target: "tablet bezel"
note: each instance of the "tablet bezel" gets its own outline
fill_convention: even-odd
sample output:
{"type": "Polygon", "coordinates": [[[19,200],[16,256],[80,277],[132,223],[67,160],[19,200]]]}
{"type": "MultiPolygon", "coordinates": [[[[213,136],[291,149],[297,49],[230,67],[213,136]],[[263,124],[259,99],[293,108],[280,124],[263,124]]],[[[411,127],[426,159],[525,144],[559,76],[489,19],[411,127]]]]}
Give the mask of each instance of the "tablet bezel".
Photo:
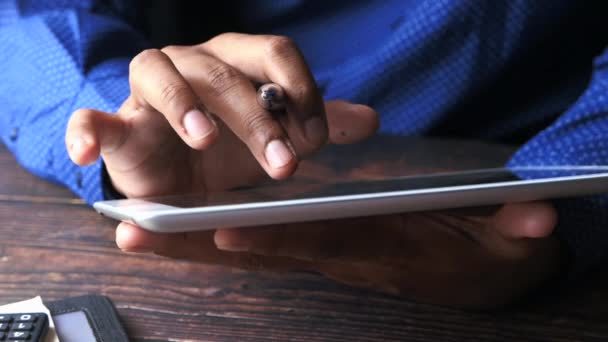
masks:
{"type": "MultiPolygon", "coordinates": [[[[180,208],[157,203],[150,200],[125,200],[103,201],[94,204],[95,209],[102,214],[116,219],[133,223],[155,232],[180,232],[232,227],[243,227],[364,216],[390,214],[394,213],[488,205],[595,194],[608,191],[608,171],[595,174],[488,183],[409,190],[272,201],[256,203],[247,203],[188,208],[180,208]],[[138,201],[139,205],[125,206],[125,201],[138,201]]],[[[482,170],[469,170],[473,172],[482,170]]]]}

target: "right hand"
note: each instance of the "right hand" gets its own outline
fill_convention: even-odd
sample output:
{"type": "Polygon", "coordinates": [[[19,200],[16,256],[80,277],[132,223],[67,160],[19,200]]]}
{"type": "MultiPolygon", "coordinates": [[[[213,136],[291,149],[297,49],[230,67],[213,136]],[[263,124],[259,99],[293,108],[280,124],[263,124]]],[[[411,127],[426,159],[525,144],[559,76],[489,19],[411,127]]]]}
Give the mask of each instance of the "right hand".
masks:
{"type": "Polygon", "coordinates": [[[265,174],[275,179],[286,178],[296,170],[298,160],[316,151],[329,141],[333,143],[352,143],[372,135],[378,127],[377,115],[371,108],[342,101],[323,102],[312,75],[302,55],[292,41],[284,37],[237,34],[232,33],[221,35],[203,44],[192,46],[172,46],[159,50],[146,50],[134,58],[130,65],[130,95],[115,115],[92,109],[82,109],[75,112],[68,123],[66,142],[71,159],[79,165],[93,164],[101,154],[114,188],[127,197],[140,197],[194,193],[252,185],[263,179],[265,174]],[[256,90],[252,82],[273,82],[283,87],[287,97],[286,115],[276,117],[256,103],[256,90]]]}

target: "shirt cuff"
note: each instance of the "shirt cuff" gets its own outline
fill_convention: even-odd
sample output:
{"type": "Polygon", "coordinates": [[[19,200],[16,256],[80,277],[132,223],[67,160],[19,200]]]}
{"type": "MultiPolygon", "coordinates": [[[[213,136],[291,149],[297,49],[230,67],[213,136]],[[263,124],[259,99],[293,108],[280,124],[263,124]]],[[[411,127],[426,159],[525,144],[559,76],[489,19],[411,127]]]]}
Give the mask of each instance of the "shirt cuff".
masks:
{"type": "Polygon", "coordinates": [[[102,189],[104,200],[111,200],[126,199],[126,196],[116,190],[112,183],[111,179],[107,170],[105,163],[102,162],[101,168],[102,176],[102,189]]]}

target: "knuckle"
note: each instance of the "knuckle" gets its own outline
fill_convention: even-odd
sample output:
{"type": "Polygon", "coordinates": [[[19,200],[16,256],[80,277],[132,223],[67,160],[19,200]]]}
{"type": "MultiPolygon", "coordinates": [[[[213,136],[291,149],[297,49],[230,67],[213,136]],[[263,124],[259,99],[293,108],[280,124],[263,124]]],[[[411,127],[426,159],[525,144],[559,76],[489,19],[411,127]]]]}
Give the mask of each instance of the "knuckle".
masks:
{"type": "Polygon", "coordinates": [[[156,49],[146,49],[134,57],[129,64],[129,68],[131,72],[133,71],[149,65],[154,62],[163,57],[163,51],[156,49]]]}
{"type": "Polygon", "coordinates": [[[232,32],[225,32],[216,36],[210,40],[209,41],[223,40],[224,39],[230,38],[235,34],[232,32]]]}
{"type": "Polygon", "coordinates": [[[212,51],[211,47],[213,44],[214,39],[216,39],[217,38],[212,38],[212,39],[202,43],[192,46],[192,47],[200,52],[207,54],[212,55],[212,51]]]}
{"type": "Polygon", "coordinates": [[[208,72],[208,81],[209,85],[214,93],[218,95],[222,95],[228,93],[238,85],[240,78],[240,74],[236,70],[229,66],[224,64],[218,64],[210,69],[208,72]]]}
{"type": "Polygon", "coordinates": [[[164,53],[169,56],[173,56],[181,52],[184,47],[183,46],[175,45],[170,45],[163,47],[160,51],[164,53]]]}
{"type": "Polygon", "coordinates": [[[274,128],[275,127],[273,119],[267,116],[256,111],[254,111],[242,117],[242,121],[246,134],[249,138],[253,138],[255,136],[265,136],[278,135],[274,128]]]}
{"type": "Polygon", "coordinates": [[[298,82],[298,83],[291,85],[289,88],[290,95],[295,101],[305,99],[311,98],[314,92],[314,88],[312,85],[303,83],[302,82],[298,82]]]}
{"type": "Polygon", "coordinates": [[[160,100],[171,108],[182,107],[186,107],[190,104],[191,100],[190,95],[190,90],[189,86],[183,83],[179,82],[168,82],[162,86],[160,96],[160,100]]]}
{"type": "Polygon", "coordinates": [[[267,44],[267,52],[268,56],[272,59],[289,59],[297,53],[298,49],[296,44],[293,39],[285,36],[274,36],[269,38],[267,44]]]}
{"type": "Polygon", "coordinates": [[[232,34],[231,32],[224,32],[213,37],[205,42],[202,43],[198,46],[206,48],[215,44],[216,42],[223,41],[230,38],[232,34]]]}

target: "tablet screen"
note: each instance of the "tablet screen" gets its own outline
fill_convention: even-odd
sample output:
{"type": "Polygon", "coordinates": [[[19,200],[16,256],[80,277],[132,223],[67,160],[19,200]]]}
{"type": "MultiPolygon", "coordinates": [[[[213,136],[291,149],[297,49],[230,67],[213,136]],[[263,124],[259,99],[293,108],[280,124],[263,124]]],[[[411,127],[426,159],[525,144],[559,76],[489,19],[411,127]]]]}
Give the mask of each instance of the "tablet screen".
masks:
{"type": "MultiPolygon", "coordinates": [[[[505,166],[513,152],[513,148],[457,140],[408,138],[403,137],[379,136],[362,143],[354,145],[328,146],[311,159],[301,162],[295,176],[287,180],[274,182],[251,188],[240,188],[223,191],[209,191],[202,194],[184,195],[156,198],[146,198],[145,201],[181,208],[186,208],[305,199],[403,191],[407,191],[508,182],[523,180],[532,180],[608,173],[608,167],[598,166],[537,166],[510,168],[506,170],[505,166]]],[[[145,203],[138,200],[116,201],[115,206],[134,208],[145,203]]]]}
{"type": "MultiPolygon", "coordinates": [[[[516,181],[524,179],[536,179],[595,174],[601,171],[608,172],[608,170],[592,168],[535,168],[522,168],[477,170],[416,176],[394,177],[382,179],[363,179],[348,181],[314,182],[291,182],[284,183],[278,182],[274,184],[258,187],[234,189],[229,191],[213,192],[182,196],[172,196],[146,199],[147,201],[182,208],[186,208],[251,203],[258,203],[278,201],[355,195],[375,193],[383,193],[473,185],[487,184],[516,181]]],[[[139,205],[138,200],[122,202],[120,206],[139,205]]]]}
{"type": "Polygon", "coordinates": [[[257,183],[255,187],[209,190],[199,194],[182,194],[170,197],[131,199],[95,203],[98,211],[115,219],[135,222],[144,228],[159,232],[175,232],[214,229],[218,227],[238,227],[375,215],[415,211],[478,206],[592,194],[608,191],[608,166],[565,166],[535,165],[513,168],[505,168],[513,152],[513,148],[468,142],[402,139],[381,137],[380,144],[369,143],[345,146],[328,146],[312,159],[301,161],[295,175],[286,180],[257,183]]]}

